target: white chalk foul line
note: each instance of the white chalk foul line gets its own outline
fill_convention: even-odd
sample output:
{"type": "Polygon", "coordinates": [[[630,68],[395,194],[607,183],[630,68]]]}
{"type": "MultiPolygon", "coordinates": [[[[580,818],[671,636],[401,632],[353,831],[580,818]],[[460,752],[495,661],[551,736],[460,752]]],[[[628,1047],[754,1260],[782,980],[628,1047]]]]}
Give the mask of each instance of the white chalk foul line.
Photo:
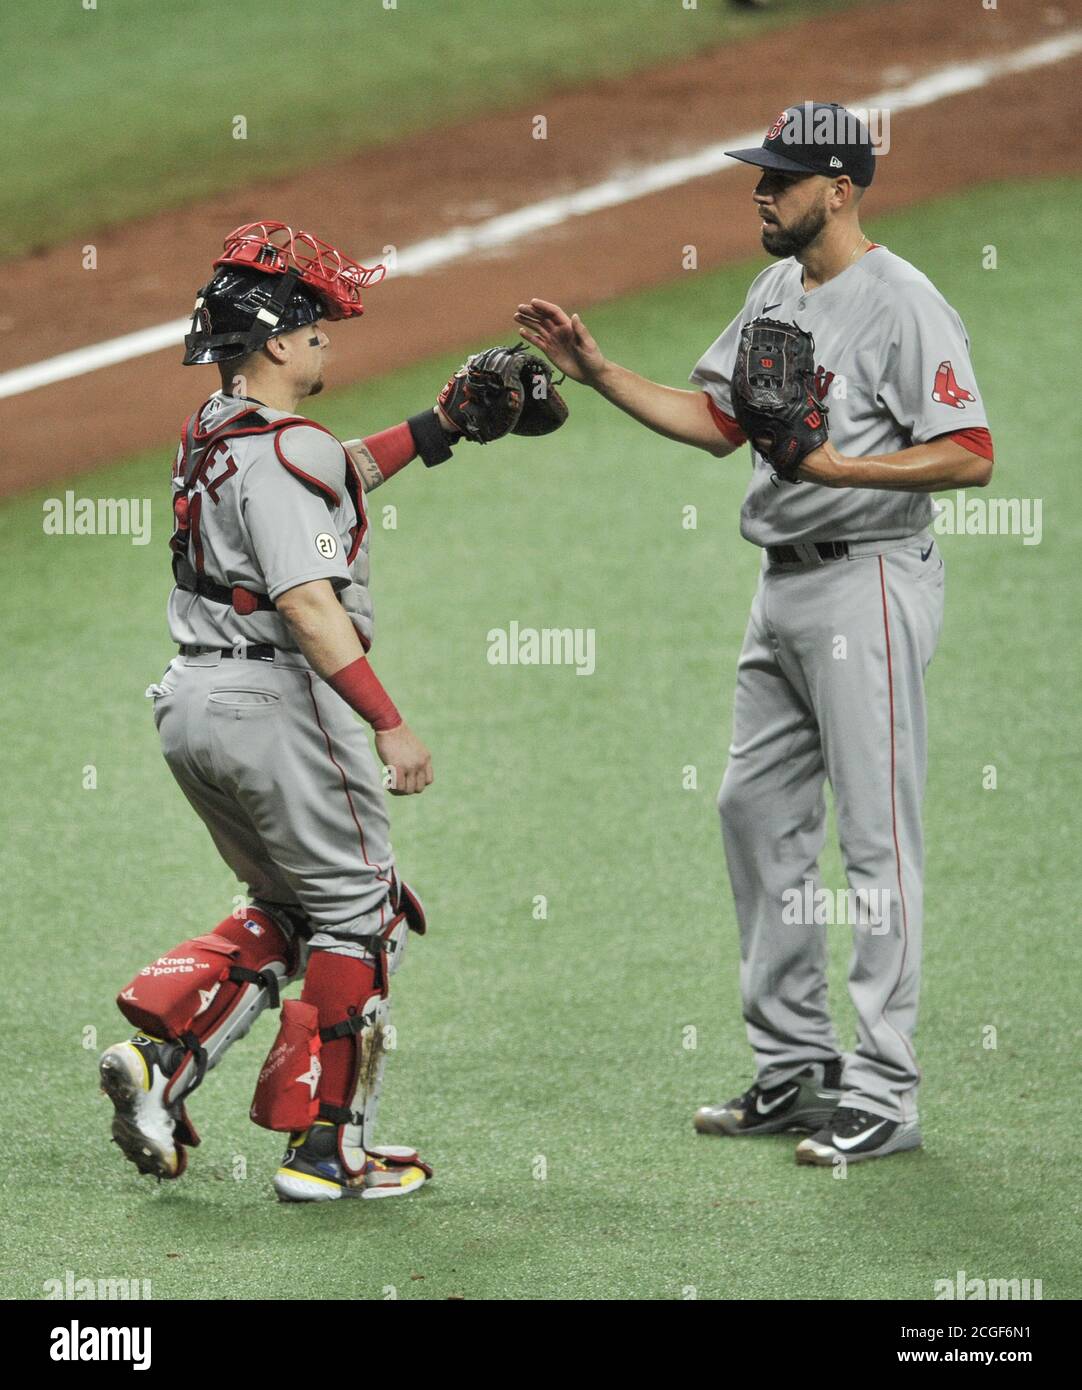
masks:
{"type": "MultiPolygon", "coordinates": [[[[393,275],[421,275],[469,255],[504,247],[544,229],[716,173],[736,163],[724,154],[725,149],[761,144],[761,130],[729,136],[694,153],[620,173],[572,193],[554,196],[471,226],[459,227],[402,249],[393,262],[393,275]]],[[[881,109],[892,112],[917,108],[985,86],[996,79],[1062,61],[1082,52],[1082,30],[1075,30],[1034,44],[1012,54],[945,66],[902,86],[882,91],[850,105],[858,110],[881,109]]],[[[75,350],[0,375],[0,398],[9,397],[178,345],[189,328],[190,316],[75,350]]]]}
{"type": "Polygon", "coordinates": [[[181,342],[190,325],[190,316],[65,353],[0,375],[0,398],[12,396],[171,347],[181,342]]]}

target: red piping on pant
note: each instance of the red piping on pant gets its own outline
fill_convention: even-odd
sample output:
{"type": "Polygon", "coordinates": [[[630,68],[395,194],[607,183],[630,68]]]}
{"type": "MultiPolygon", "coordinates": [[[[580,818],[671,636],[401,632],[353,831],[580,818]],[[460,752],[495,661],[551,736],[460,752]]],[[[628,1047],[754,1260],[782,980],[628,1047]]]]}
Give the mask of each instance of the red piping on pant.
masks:
{"type": "MultiPolygon", "coordinates": [[[[313,688],[311,674],[305,673],[316,722],[325,740],[328,755],[340,775],[352,818],[356,827],[360,841],[362,856],[367,866],[377,868],[368,860],[363,830],[356,813],[345,772],[334,756],[329,736],[320,718],[313,688]]],[[[392,888],[391,880],[383,877],[378,871],[375,877],[387,884],[389,894],[392,888]]],[[[380,924],[382,927],[386,899],[380,906],[380,924]]]]}
{"type": "MultiPolygon", "coordinates": [[[[895,720],[894,705],[892,658],[884,560],[882,555],[878,556],[887,662],[890,724],[890,757],[891,761],[890,780],[892,832],[896,862],[896,871],[902,916],[903,940],[903,950],[897,978],[884,1003],[883,1010],[884,1014],[902,979],[908,947],[908,918],[902,878],[902,864],[897,829],[896,800],[895,792],[896,776],[895,720]]],[[[911,1044],[900,1031],[887,1023],[902,1041],[920,1076],[920,1072],[911,1044]]]]}

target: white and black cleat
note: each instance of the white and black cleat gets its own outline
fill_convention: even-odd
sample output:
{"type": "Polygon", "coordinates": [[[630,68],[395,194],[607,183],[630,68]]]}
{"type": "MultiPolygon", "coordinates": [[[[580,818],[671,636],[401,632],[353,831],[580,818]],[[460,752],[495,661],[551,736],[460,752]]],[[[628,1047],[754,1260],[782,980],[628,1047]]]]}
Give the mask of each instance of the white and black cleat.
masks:
{"type": "Polygon", "coordinates": [[[178,1116],[176,1106],[167,1106],[163,1099],[171,1075],[184,1050],[179,1046],[139,1033],[129,1040],[109,1047],[98,1060],[101,1088],[113,1104],[112,1137],[124,1154],[142,1173],[151,1174],[159,1179],[175,1179],[184,1171],[186,1152],[175,1138],[178,1116]]]}
{"type": "Polygon", "coordinates": [[[815,1063],[779,1085],[767,1089],[755,1083],[742,1095],[724,1104],[702,1106],[695,1114],[693,1124],[698,1133],[732,1137],[775,1134],[789,1132],[813,1133],[830,1122],[841,1098],[842,1061],[838,1059],[825,1063],[815,1063]]]}
{"type": "Polygon", "coordinates": [[[853,1107],[839,1107],[829,1124],[797,1145],[796,1163],[831,1167],[842,1160],[848,1163],[868,1160],[920,1148],[922,1141],[918,1120],[896,1121],[853,1107]]]}

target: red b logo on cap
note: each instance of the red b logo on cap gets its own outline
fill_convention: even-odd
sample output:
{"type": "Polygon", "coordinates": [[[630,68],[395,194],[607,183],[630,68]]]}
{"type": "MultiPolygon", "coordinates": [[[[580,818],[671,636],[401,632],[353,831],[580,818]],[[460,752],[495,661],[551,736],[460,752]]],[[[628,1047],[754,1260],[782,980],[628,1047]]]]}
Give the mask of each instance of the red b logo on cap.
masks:
{"type": "Polygon", "coordinates": [[[778,117],[767,133],[767,139],[772,140],[778,138],[788,118],[788,110],[783,110],[778,117]]]}

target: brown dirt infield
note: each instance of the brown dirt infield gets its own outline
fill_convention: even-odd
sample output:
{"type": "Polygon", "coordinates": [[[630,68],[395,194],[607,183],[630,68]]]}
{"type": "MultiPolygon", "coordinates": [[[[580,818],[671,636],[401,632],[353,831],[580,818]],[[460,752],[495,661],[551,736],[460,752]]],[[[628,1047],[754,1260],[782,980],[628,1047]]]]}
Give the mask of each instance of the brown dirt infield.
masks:
{"type": "MultiPolygon", "coordinates": [[[[729,133],[765,127],[783,106],[809,97],[854,102],[947,63],[1008,52],[1075,27],[1082,18],[1082,0],[985,10],[978,0],[897,0],[805,23],[733,47],[414,138],[280,181],[126,225],[6,266],[15,303],[0,321],[0,372],[185,315],[225,231],[241,222],[267,216],[308,227],[360,256],[389,244],[401,247],[550,195],[590,184],[622,168],[695,150],[729,133]],[[548,139],[533,140],[530,121],[540,110],[548,119],[548,139]],[[97,246],[98,269],[82,269],[83,243],[97,246]]],[[[756,254],[760,246],[750,204],[751,171],[734,169],[563,224],[508,248],[417,277],[392,278],[369,294],[363,323],[335,328],[331,385],[346,384],[461,345],[513,336],[508,314],[519,299],[537,293],[578,308],[678,276],[682,246],[695,244],[701,269],[756,254]]],[[[1082,58],[1074,58],[891,118],[891,153],[882,159],[866,207],[875,215],[989,180],[1082,171],[1082,147],[1062,131],[1072,88],[1082,83],[1082,58]]],[[[144,448],[169,444],[197,397],[217,386],[213,370],[180,371],[178,349],[171,349],[0,402],[0,495],[52,482],[144,448]]],[[[358,422],[358,432],[390,422],[358,422]]]]}

